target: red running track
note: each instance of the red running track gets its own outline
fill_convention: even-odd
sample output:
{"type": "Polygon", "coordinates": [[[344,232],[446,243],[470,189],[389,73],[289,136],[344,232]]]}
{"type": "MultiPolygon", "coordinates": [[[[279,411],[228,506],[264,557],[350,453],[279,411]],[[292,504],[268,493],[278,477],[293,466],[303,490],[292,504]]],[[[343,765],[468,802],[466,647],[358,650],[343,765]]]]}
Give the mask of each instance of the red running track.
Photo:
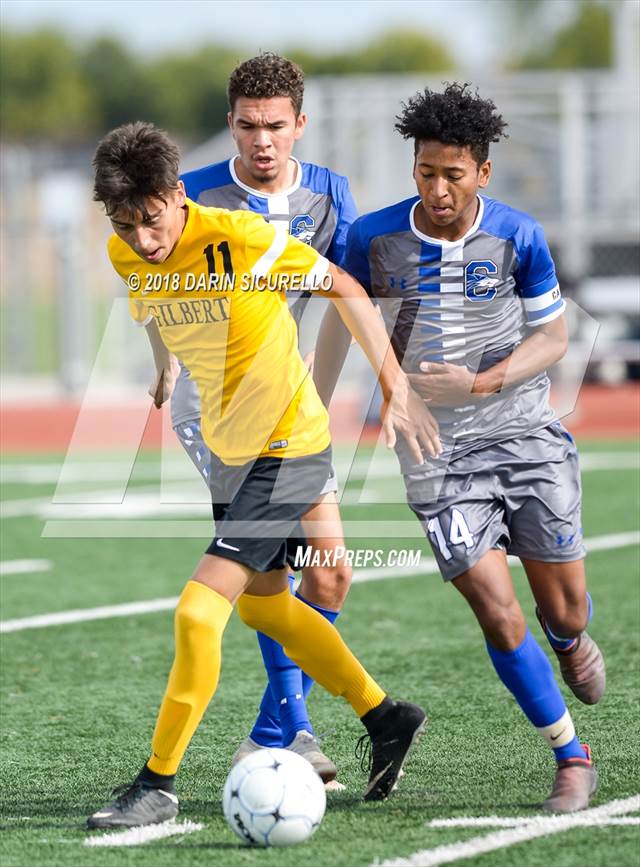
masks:
{"type": "MultiPolygon", "coordinates": [[[[73,435],[80,408],[78,403],[60,401],[35,405],[5,403],[1,408],[0,444],[4,452],[65,452],[73,435]]],[[[576,410],[562,421],[578,438],[618,438],[629,439],[637,437],[640,430],[640,383],[626,383],[620,386],[585,385],[581,390],[576,410]]],[[[83,443],[90,449],[117,448],[131,443],[131,436],[139,437],[139,424],[135,424],[133,433],[131,408],[124,404],[87,409],[83,413],[83,443]]],[[[355,401],[338,401],[331,409],[333,439],[336,443],[352,441],[360,435],[359,407],[355,401]]],[[[162,413],[152,409],[149,401],[150,411],[142,442],[142,447],[157,449],[161,446],[162,426],[162,413]]],[[[376,437],[375,431],[367,431],[364,438],[369,439],[376,437]]]]}

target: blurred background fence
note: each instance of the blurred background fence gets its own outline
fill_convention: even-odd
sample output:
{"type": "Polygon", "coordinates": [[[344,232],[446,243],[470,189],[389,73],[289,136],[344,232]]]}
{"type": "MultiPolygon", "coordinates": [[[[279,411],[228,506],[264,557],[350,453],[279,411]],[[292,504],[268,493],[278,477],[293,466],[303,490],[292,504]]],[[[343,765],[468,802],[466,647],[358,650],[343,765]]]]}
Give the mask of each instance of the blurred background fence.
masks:
{"type": "MultiPolygon", "coordinates": [[[[413,195],[411,146],[392,129],[402,102],[426,85],[438,88],[444,80],[471,80],[484,96],[490,96],[509,123],[509,140],[493,146],[494,175],[487,193],[532,214],[542,222],[556,259],[564,291],[602,324],[588,375],[612,382],[639,375],[640,217],[640,107],[638,77],[638,2],[608,4],[612,24],[610,61],[606,68],[476,72],[472,77],[462,71],[307,76],[304,100],[310,122],[295,154],[347,175],[361,213],[413,195]]],[[[0,229],[1,260],[2,382],[4,400],[26,397],[31,391],[77,397],[83,393],[103,339],[115,296],[124,294],[107,263],[104,245],[109,224],[91,201],[91,155],[98,136],[56,143],[56,138],[4,136],[0,166],[2,201],[0,229]]],[[[102,349],[105,381],[115,387],[137,389],[148,374],[146,341],[133,341],[114,332],[102,349]]],[[[232,140],[225,130],[209,136],[178,132],[187,169],[224,159],[234,152],[232,140]]]]}

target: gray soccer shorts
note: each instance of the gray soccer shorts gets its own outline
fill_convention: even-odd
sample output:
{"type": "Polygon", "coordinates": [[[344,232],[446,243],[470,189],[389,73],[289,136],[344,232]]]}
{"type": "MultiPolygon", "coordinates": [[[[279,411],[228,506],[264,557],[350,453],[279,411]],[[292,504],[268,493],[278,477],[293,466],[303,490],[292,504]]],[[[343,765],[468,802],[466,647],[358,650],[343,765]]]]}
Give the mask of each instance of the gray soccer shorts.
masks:
{"type": "MultiPolygon", "coordinates": [[[[202,438],[200,418],[195,418],[175,425],[174,431],[178,439],[194,465],[208,486],[210,486],[211,462],[211,454],[209,449],[202,438]]],[[[331,492],[337,492],[338,484],[335,469],[331,466],[329,477],[319,495],[320,497],[331,492]]]]}
{"type": "Polygon", "coordinates": [[[408,503],[421,522],[429,540],[444,580],[451,580],[473,567],[488,550],[500,549],[521,558],[550,562],[570,562],[584,557],[581,521],[581,490],[577,450],[569,433],[558,422],[524,437],[490,445],[450,460],[445,472],[416,472],[405,476],[408,503]]]}

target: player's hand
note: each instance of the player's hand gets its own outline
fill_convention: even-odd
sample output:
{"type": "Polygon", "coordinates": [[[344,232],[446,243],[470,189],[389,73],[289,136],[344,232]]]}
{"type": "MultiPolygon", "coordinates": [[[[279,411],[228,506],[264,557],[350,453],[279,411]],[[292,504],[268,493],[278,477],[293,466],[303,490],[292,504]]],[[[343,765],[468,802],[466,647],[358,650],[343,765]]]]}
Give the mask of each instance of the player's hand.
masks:
{"type": "Polygon", "coordinates": [[[442,451],[437,422],[421,398],[410,386],[404,377],[397,385],[390,400],[385,400],[382,409],[383,430],[387,447],[394,448],[397,432],[402,434],[417,464],[423,464],[423,448],[433,457],[437,457],[442,451]]]}
{"type": "Polygon", "coordinates": [[[304,356],[303,361],[308,370],[310,374],[313,374],[313,369],[315,358],[315,350],[312,350],[304,356]]]}
{"type": "Polygon", "coordinates": [[[476,377],[465,366],[448,363],[422,362],[420,366],[421,373],[408,375],[411,385],[421,397],[435,405],[444,406],[460,406],[472,400],[476,400],[481,395],[471,394],[476,377]]]}
{"type": "Polygon", "coordinates": [[[171,356],[170,366],[157,373],[148,390],[148,394],[153,398],[155,407],[159,409],[172,396],[180,370],[179,363],[175,357],[171,356]]]}

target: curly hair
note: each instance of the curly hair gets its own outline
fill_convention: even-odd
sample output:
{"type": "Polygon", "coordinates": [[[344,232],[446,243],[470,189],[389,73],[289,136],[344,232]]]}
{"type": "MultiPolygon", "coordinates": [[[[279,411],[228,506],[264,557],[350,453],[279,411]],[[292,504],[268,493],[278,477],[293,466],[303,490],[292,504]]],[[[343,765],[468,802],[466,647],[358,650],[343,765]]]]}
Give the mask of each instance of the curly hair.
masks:
{"type": "Polygon", "coordinates": [[[103,203],[108,217],[122,209],[132,214],[139,211],[144,218],[148,217],[145,205],[145,199],[156,198],[166,202],[165,195],[178,187],[179,173],[179,151],[166,132],[149,123],[139,121],[123,125],[111,131],[99,142],[92,162],[95,173],[93,199],[103,203]]]}
{"type": "Polygon", "coordinates": [[[472,91],[468,83],[462,84],[448,83],[443,93],[438,93],[425,88],[424,93],[418,93],[402,105],[403,111],[397,117],[395,128],[405,139],[414,138],[414,153],[418,150],[419,143],[423,141],[437,141],[447,145],[468,146],[478,166],[484,163],[488,157],[490,143],[499,141],[501,137],[508,137],[504,131],[507,124],[497,112],[495,104],[489,99],[482,99],[476,91],[472,91]]]}
{"type": "Polygon", "coordinates": [[[245,97],[254,99],[280,97],[290,97],[296,117],[300,114],[304,95],[304,75],[302,69],[295,63],[272,52],[265,52],[244,62],[234,69],[229,79],[228,88],[228,100],[232,113],[238,97],[245,97]]]}

